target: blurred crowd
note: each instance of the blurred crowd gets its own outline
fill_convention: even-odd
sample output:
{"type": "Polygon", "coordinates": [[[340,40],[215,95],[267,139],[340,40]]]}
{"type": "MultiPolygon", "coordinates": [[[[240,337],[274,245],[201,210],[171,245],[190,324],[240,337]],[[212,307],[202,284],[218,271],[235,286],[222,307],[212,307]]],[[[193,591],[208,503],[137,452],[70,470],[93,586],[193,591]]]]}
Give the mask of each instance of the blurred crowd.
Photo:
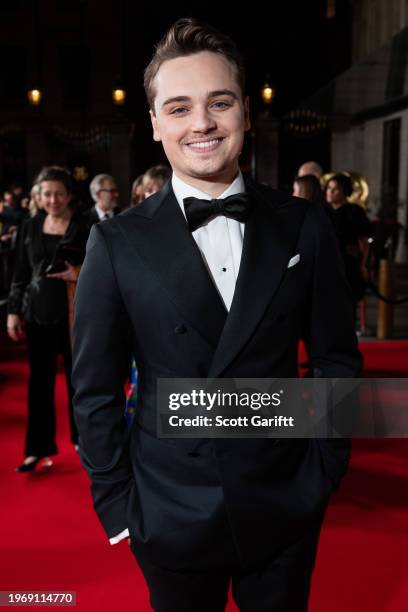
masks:
{"type": "MultiPolygon", "coordinates": [[[[71,384],[71,335],[74,295],[81,266],[85,257],[85,248],[92,226],[111,218],[124,210],[138,206],[147,198],[161,189],[171,177],[171,169],[163,164],[152,167],[134,180],[127,200],[120,192],[115,178],[109,174],[98,174],[90,181],[89,190],[93,205],[84,210],[84,205],[76,200],[74,184],[70,172],[65,168],[53,166],[43,168],[35,180],[28,195],[20,183],[13,183],[2,195],[0,206],[1,299],[7,306],[7,333],[12,340],[17,341],[24,338],[27,344],[30,373],[28,389],[28,420],[23,463],[15,469],[21,473],[35,469],[38,461],[56,454],[54,390],[58,356],[63,356],[69,402],[69,414],[72,443],[77,450],[78,434],[72,412],[73,390],[71,384]]],[[[371,229],[364,207],[349,201],[353,191],[353,181],[348,173],[334,172],[324,175],[318,163],[312,161],[302,164],[293,183],[293,195],[309,200],[316,206],[322,206],[327,214],[328,225],[332,224],[338,241],[339,251],[355,305],[363,298],[368,280],[367,266],[368,246],[371,229]]],[[[134,410],[137,399],[137,370],[134,362],[129,368],[128,415],[134,410]]]]}
{"type": "MultiPolygon", "coordinates": [[[[66,168],[55,166],[44,167],[34,181],[28,198],[20,184],[15,184],[3,193],[0,209],[1,277],[2,302],[7,304],[7,333],[13,341],[26,340],[30,371],[28,386],[28,416],[23,463],[15,469],[19,472],[33,471],[40,459],[51,465],[49,457],[57,453],[54,391],[59,355],[62,355],[67,385],[71,442],[78,450],[78,433],[74,419],[72,406],[73,392],[71,381],[72,358],[71,335],[75,289],[91,228],[96,223],[103,222],[124,210],[140,205],[143,200],[161,189],[171,176],[170,169],[162,164],[150,168],[133,182],[128,201],[122,204],[116,179],[108,174],[99,174],[92,179],[89,186],[93,206],[84,211],[75,197],[74,181],[66,168]]],[[[129,402],[135,394],[136,369],[134,365],[131,381],[129,402]]]]}
{"type": "MultiPolygon", "coordinates": [[[[39,214],[45,214],[40,182],[41,172],[33,183],[30,190],[26,190],[20,182],[14,182],[0,194],[0,256],[1,260],[0,275],[0,304],[7,302],[15,264],[18,234],[25,221],[39,214]]],[[[164,184],[171,176],[170,168],[165,165],[157,165],[150,168],[133,181],[128,199],[119,193],[115,178],[108,174],[100,174],[94,177],[90,183],[89,190],[93,206],[89,208],[86,203],[77,200],[73,192],[69,207],[77,213],[81,212],[89,226],[96,222],[110,217],[138,204],[153,193],[161,189],[164,184]]]]}
{"type": "Polygon", "coordinates": [[[369,278],[369,274],[367,266],[369,251],[369,240],[372,234],[372,227],[364,207],[349,200],[353,194],[353,182],[351,177],[348,173],[338,172],[330,172],[324,179],[322,167],[317,162],[311,161],[301,165],[294,180],[293,189],[293,195],[304,198],[324,207],[334,228],[347,279],[352,292],[352,296],[356,304],[364,297],[369,278]]]}

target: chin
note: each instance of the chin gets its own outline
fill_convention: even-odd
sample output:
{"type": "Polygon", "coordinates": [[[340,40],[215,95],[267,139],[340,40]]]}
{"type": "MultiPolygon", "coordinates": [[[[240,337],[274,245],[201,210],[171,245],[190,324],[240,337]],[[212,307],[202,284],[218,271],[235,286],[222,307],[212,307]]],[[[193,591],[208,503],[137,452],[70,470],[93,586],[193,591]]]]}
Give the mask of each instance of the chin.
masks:
{"type": "Polygon", "coordinates": [[[200,165],[191,169],[191,173],[195,175],[198,178],[212,178],[216,179],[222,176],[227,172],[231,165],[225,164],[220,165],[220,164],[214,165],[216,164],[209,163],[200,165]]]}

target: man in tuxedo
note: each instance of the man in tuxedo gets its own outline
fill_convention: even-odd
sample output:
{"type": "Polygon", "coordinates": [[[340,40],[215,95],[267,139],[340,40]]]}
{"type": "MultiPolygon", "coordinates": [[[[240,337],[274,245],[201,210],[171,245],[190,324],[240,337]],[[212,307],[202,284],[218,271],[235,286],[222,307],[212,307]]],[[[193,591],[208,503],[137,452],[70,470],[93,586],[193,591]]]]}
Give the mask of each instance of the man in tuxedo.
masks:
{"type": "Polygon", "coordinates": [[[231,39],[192,19],[178,20],[159,44],[144,77],[155,141],[161,141],[174,174],[169,184],[136,207],[92,229],[78,286],[74,335],[74,368],[75,406],[82,462],[89,473],[95,509],[112,544],[130,535],[131,546],[149,585],[152,607],[159,612],[216,612],[224,610],[231,577],[233,594],[240,609],[249,612],[305,612],[321,524],[331,492],[338,486],[349,461],[349,442],[311,439],[224,439],[208,440],[164,439],[157,436],[156,390],[158,378],[265,378],[298,376],[297,354],[299,338],[306,338],[315,377],[348,377],[358,375],[362,364],[354,333],[351,299],[330,222],[320,207],[242,178],[238,162],[249,120],[242,61],[231,39]],[[139,403],[130,433],[126,429],[124,385],[133,353],[139,369],[139,403]]]}
{"type": "Polygon", "coordinates": [[[90,227],[95,223],[109,219],[116,215],[119,211],[118,207],[119,193],[115,180],[111,175],[105,174],[97,174],[92,180],[89,187],[91,196],[95,203],[94,207],[88,210],[83,213],[84,218],[90,227]]]}

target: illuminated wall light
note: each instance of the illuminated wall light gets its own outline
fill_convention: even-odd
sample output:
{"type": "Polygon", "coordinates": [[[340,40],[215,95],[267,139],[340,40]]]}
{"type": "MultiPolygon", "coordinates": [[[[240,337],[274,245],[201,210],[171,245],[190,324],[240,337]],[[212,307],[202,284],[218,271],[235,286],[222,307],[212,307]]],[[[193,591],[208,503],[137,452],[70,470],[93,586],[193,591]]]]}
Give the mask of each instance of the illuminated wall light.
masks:
{"type": "Polygon", "coordinates": [[[126,97],[126,93],[125,89],[118,87],[113,89],[112,93],[112,97],[114,104],[118,105],[122,105],[125,103],[126,97]]]}
{"type": "Polygon", "coordinates": [[[40,105],[43,96],[42,91],[38,88],[35,88],[28,90],[27,95],[30,104],[34,106],[36,106],[40,105]]]}
{"type": "Polygon", "coordinates": [[[271,103],[275,96],[275,89],[268,84],[270,83],[265,83],[261,90],[261,95],[263,102],[267,105],[271,103]]]}

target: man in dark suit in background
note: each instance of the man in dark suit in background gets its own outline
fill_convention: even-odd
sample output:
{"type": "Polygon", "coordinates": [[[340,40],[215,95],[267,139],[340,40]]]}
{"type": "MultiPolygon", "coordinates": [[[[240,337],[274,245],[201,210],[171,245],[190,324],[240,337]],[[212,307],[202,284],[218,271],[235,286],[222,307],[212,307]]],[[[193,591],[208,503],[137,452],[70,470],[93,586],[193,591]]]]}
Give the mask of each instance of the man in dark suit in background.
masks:
{"type": "Polygon", "coordinates": [[[82,214],[90,228],[95,223],[111,218],[120,212],[118,207],[119,201],[119,191],[117,187],[115,179],[110,174],[97,174],[92,180],[89,186],[91,196],[95,203],[93,207],[82,214]]]}
{"type": "Polygon", "coordinates": [[[74,335],[74,368],[75,406],[82,461],[91,478],[95,510],[113,544],[130,534],[132,549],[146,577],[154,610],[161,612],[216,612],[224,609],[230,580],[237,605],[247,612],[305,612],[321,524],[331,492],[338,486],[349,461],[349,442],[312,439],[268,439],[166,440],[156,436],[156,387],[158,377],[268,378],[298,376],[297,351],[300,337],[306,338],[315,377],[348,377],[358,375],[362,364],[354,333],[351,301],[331,225],[321,208],[242,178],[238,162],[249,120],[242,61],[231,39],[192,19],[178,20],[160,43],[144,75],[155,141],[161,141],[173,171],[172,181],[137,207],[92,229],[78,286],[74,335]],[[130,433],[126,429],[124,386],[132,352],[139,369],[139,404],[130,433]]]}

